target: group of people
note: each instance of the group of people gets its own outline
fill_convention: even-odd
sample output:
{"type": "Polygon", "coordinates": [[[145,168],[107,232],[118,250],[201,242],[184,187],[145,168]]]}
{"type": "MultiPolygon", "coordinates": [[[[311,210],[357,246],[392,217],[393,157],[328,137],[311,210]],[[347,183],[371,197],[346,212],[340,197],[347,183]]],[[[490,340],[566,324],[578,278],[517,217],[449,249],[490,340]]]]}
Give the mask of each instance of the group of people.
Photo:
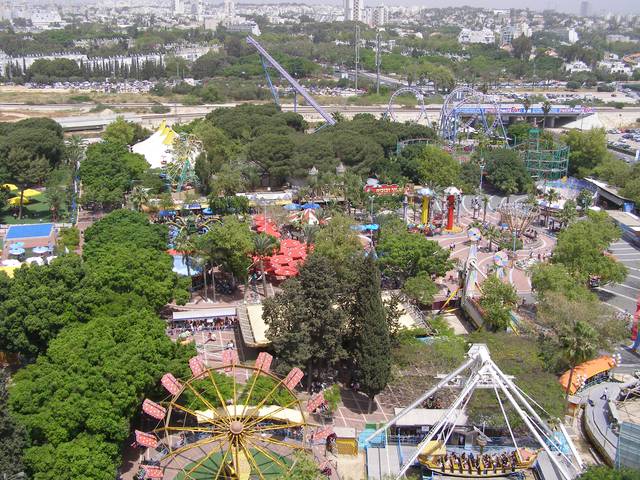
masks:
{"type": "Polygon", "coordinates": [[[486,475],[489,473],[495,474],[499,472],[506,473],[510,471],[515,472],[518,465],[518,458],[515,450],[509,453],[505,452],[493,455],[488,454],[476,455],[472,453],[468,454],[465,452],[459,455],[454,452],[446,454],[440,458],[440,465],[443,473],[449,471],[452,473],[456,471],[460,473],[468,472],[469,474],[486,475]]]}
{"type": "Polygon", "coordinates": [[[178,325],[172,325],[169,329],[169,335],[179,335],[186,332],[195,333],[206,331],[210,332],[217,330],[227,330],[235,328],[237,321],[237,317],[219,317],[221,318],[216,318],[211,321],[207,319],[203,320],[190,320],[178,325]]]}

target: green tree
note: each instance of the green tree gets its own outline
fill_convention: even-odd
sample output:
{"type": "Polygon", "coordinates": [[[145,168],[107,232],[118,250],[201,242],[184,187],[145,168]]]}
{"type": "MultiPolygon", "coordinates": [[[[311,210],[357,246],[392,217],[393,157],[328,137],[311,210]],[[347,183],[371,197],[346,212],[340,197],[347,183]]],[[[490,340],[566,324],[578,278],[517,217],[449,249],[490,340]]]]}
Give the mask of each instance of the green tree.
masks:
{"type": "Polygon", "coordinates": [[[505,330],[509,325],[511,319],[510,312],[517,304],[518,298],[517,293],[513,285],[502,282],[497,276],[494,275],[487,278],[483,283],[481,287],[482,293],[479,303],[483,314],[483,318],[490,327],[496,330],[505,330]]]}
{"type": "Polygon", "coordinates": [[[578,283],[574,277],[569,273],[563,265],[559,264],[554,264],[540,263],[533,267],[531,274],[531,283],[536,292],[537,297],[539,301],[543,301],[545,296],[549,292],[554,292],[563,293],[570,300],[586,300],[593,299],[594,295],[584,284],[578,283]]]}
{"type": "Polygon", "coordinates": [[[34,478],[53,478],[76,479],[91,474],[91,478],[113,478],[119,461],[119,447],[130,434],[130,420],[139,409],[140,399],[153,393],[161,376],[169,370],[177,375],[187,375],[187,359],[196,353],[194,349],[176,344],[166,336],[164,322],[144,309],[135,309],[116,315],[100,314],[85,324],[77,324],[66,329],[51,343],[46,354],[39,356],[36,362],[20,370],[15,376],[10,392],[10,408],[17,421],[25,426],[30,438],[30,445],[25,454],[26,471],[34,478]]]}
{"type": "Polygon", "coordinates": [[[577,205],[574,200],[568,199],[570,200],[566,200],[561,211],[559,213],[559,219],[563,226],[567,226],[576,219],[578,215],[577,210],[577,205]]]}
{"type": "Polygon", "coordinates": [[[185,264],[187,268],[187,276],[191,278],[191,263],[194,255],[196,251],[196,244],[193,236],[190,232],[185,229],[180,231],[175,241],[175,248],[182,254],[185,264]]]}
{"type": "Polygon", "coordinates": [[[512,44],[514,57],[520,60],[527,61],[531,52],[532,46],[532,42],[531,38],[527,37],[523,34],[520,37],[513,39],[512,44]]]}
{"type": "Polygon", "coordinates": [[[123,145],[132,145],[134,140],[135,130],[133,124],[125,120],[124,117],[120,116],[106,127],[103,136],[103,140],[123,145]]]}
{"type": "Polygon", "coordinates": [[[426,145],[417,155],[403,161],[402,164],[402,172],[406,176],[413,182],[417,184],[427,184],[435,186],[444,187],[452,185],[459,185],[461,169],[460,164],[451,155],[435,145],[426,145]]]}
{"type": "Polygon", "coordinates": [[[371,413],[375,396],[385,389],[391,377],[391,369],[389,327],[386,316],[386,312],[381,298],[380,287],[380,274],[377,266],[371,256],[367,256],[362,262],[357,277],[358,281],[354,297],[354,304],[351,310],[351,324],[358,327],[355,332],[355,347],[354,356],[360,375],[360,388],[370,399],[369,409],[371,413]]]}
{"type": "Polygon", "coordinates": [[[545,100],[542,105],[543,117],[543,129],[546,128],[546,120],[548,115],[552,108],[552,107],[551,103],[547,100],[545,100]]]}
{"type": "Polygon", "coordinates": [[[149,195],[147,191],[144,187],[140,185],[133,186],[133,188],[129,196],[129,198],[135,211],[141,211],[143,206],[147,205],[149,201],[149,195]]]}
{"type": "Polygon", "coordinates": [[[505,149],[498,149],[485,152],[486,163],[486,169],[487,177],[491,184],[503,193],[509,195],[526,191],[532,182],[531,178],[521,158],[515,150],[505,149]]]}
{"type": "Polygon", "coordinates": [[[61,166],[55,169],[49,174],[46,185],[45,195],[49,203],[51,214],[54,221],[58,220],[61,212],[66,212],[70,206],[71,202],[72,184],[72,171],[69,167],[61,166]]]}
{"type": "Polygon", "coordinates": [[[307,260],[300,270],[299,276],[284,283],[282,291],[265,301],[263,318],[268,326],[267,335],[272,343],[273,348],[283,371],[293,367],[301,367],[306,371],[308,391],[311,387],[311,381],[323,377],[326,371],[344,357],[342,338],[344,327],[344,315],[341,309],[335,308],[337,300],[336,285],[338,281],[331,261],[315,252],[307,260]]]}
{"type": "MultiPolygon", "coordinates": [[[[292,469],[286,474],[282,476],[282,480],[324,480],[324,476],[320,472],[318,466],[313,458],[308,454],[304,453],[300,453],[295,455],[294,463],[292,469]]],[[[626,480],[633,480],[631,479],[623,479],[626,480]]]]}
{"type": "Polygon", "coordinates": [[[259,260],[260,270],[262,274],[262,278],[264,297],[268,297],[267,290],[266,272],[264,265],[264,259],[274,254],[277,250],[279,245],[275,237],[263,233],[253,236],[253,248],[252,253],[257,256],[259,260]]]}
{"type": "Polygon", "coordinates": [[[382,271],[386,276],[393,277],[401,286],[409,277],[414,277],[422,272],[432,275],[442,276],[454,266],[449,257],[451,253],[439,246],[437,242],[428,239],[424,236],[408,232],[405,225],[401,222],[390,222],[381,228],[379,241],[377,247],[382,271]]]}
{"type": "Polygon", "coordinates": [[[576,200],[577,203],[584,212],[592,205],[593,200],[593,196],[590,191],[584,189],[580,191],[580,192],[576,200]]]}
{"type": "Polygon", "coordinates": [[[438,287],[427,272],[422,272],[417,275],[406,280],[402,289],[407,296],[416,302],[423,305],[430,305],[433,301],[434,295],[438,293],[438,287]]]}
{"type": "Polygon", "coordinates": [[[10,379],[8,372],[4,369],[0,369],[0,431],[3,435],[0,435],[0,471],[6,476],[10,478],[23,470],[22,456],[26,445],[27,438],[25,429],[14,420],[8,408],[8,386],[10,379]]]}
{"type": "Polygon", "coordinates": [[[604,129],[593,129],[582,132],[574,129],[566,133],[562,138],[563,142],[570,148],[569,159],[569,175],[576,175],[580,177],[588,176],[592,172],[594,168],[603,163],[610,155],[607,148],[607,144],[606,133],[604,129]]]}
{"type": "MultiPolygon", "coordinates": [[[[351,258],[355,255],[362,251],[362,246],[355,231],[350,228],[353,223],[351,219],[342,215],[335,215],[328,224],[315,233],[315,247],[313,251],[331,261],[339,277],[344,277],[344,273],[351,258]]],[[[313,238],[313,233],[307,231],[312,234],[309,238],[313,238]]]]}
{"type": "Polygon", "coordinates": [[[640,480],[640,472],[637,470],[622,468],[624,469],[615,469],[605,465],[593,465],[586,468],[588,469],[577,478],[580,480],[640,480]]]}
{"type": "Polygon", "coordinates": [[[605,253],[610,244],[620,237],[620,230],[604,212],[589,212],[586,219],[575,222],[561,232],[552,258],[553,263],[564,265],[569,273],[585,285],[590,276],[598,276],[603,283],[612,282],[620,282],[625,278],[627,271],[624,265],[605,253]]]}
{"type": "Polygon", "coordinates": [[[538,309],[538,319],[547,329],[548,340],[554,344],[560,358],[568,365],[571,370],[568,385],[572,382],[574,370],[576,366],[594,357],[602,350],[610,350],[619,341],[626,337],[628,333],[624,320],[617,319],[610,308],[593,298],[586,300],[568,300],[561,292],[548,292],[538,309]]]}
{"type": "Polygon", "coordinates": [[[20,195],[18,215],[18,219],[22,218],[22,214],[24,199],[24,190],[40,185],[47,178],[49,167],[49,163],[45,157],[39,156],[34,156],[26,150],[20,149],[11,149],[4,165],[4,168],[8,175],[7,178],[19,188],[20,195]]]}

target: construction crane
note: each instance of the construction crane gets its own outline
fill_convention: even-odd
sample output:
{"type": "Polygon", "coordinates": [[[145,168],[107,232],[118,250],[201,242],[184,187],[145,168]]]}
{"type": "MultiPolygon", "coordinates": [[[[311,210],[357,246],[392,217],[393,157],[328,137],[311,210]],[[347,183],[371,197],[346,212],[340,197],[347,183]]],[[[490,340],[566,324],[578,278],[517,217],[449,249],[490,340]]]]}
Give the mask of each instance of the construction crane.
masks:
{"type": "Polygon", "coordinates": [[[260,43],[250,36],[246,38],[247,43],[255,48],[259,53],[268,84],[271,90],[275,102],[279,107],[279,98],[267,69],[268,65],[276,69],[279,73],[291,86],[294,90],[294,94],[300,94],[316,111],[326,122],[329,125],[335,125],[336,121],[331,115],[318,104],[302,85],[291,76],[264,48],[260,43]]]}

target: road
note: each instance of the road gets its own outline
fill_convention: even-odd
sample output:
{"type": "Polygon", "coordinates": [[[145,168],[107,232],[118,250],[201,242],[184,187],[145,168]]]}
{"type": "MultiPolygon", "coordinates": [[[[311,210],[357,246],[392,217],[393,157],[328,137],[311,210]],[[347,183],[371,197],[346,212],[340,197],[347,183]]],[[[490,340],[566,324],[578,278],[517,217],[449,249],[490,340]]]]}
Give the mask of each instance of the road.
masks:
{"type": "MultiPolygon", "coordinates": [[[[603,302],[619,311],[633,314],[636,309],[636,303],[640,293],[640,248],[623,238],[611,245],[610,249],[614,256],[627,267],[629,273],[623,283],[606,285],[596,290],[597,294],[603,302]]],[[[627,348],[631,343],[630,339],[621,344],[615,351],[621,355],[621,365],[614,370],[619,373],[631,374],[636,370],[640,370],[640,355],[631,351],[627,348]]]]}

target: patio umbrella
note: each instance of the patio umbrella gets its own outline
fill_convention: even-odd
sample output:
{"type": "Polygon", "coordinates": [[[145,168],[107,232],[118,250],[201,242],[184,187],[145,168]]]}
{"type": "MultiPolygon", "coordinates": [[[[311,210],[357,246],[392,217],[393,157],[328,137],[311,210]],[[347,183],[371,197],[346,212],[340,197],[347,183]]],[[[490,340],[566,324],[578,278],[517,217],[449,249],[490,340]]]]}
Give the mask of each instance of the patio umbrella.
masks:
{"type": "Polygon", "coordinates": [[[49,263],[56,259],[58,257],[54,255],[52,256],[50,256],[46,257],[47,264],[48,263],[49,263]]]}
{"type": "Polygon", "coordinates": [[[422,188],[417,191],[417,194],[422,197],[425,196],[431,197],[434,193],[432,189],[428,188],[422,188]]]}
{"type": "Polygon", "coordinates": [[[25,262],[29,264],[33,264],[44,265],[44,260],[40,257],[30,257],[26,258],[25,262]]]}
{"type": "Polygon", "coordinates": [[[294,211],[299,210],[302,208],[299,204],[295,203],[291,203],[291,204],[284,205],[284,209],[290,211],[294,211]]]}
{"type": "Polygon", "coordinates": [[[297,269],[297,268],[290,266],[284,266],[277,268],[273,271],[276,276],[283,277],[291,277],[296,275],[299,273],[297,269]]]}
{"type": "Polygon", "coordinates": [[[287,252],[290,257],[294,259],[302,259],[306,258],[306,251],[303,249],[292,249],[287,252]]]}
{"type": "Polygon", "coordinates": [[[9,253],[11,255],[21,255],[25,253],[25,249],[21,247],[16,247],[12,246],[11,248],[10,246],[9,253]]]}
{"type": "Polygon", "coordinates": [[[288,238],[290,239],[284,239],[280,242],[281,250],[283,247],[288,248],[293,248],[302,246],[301,242],[297,240],[288,238]]]}
{"type": "Polygon", "coordinates": [[[450,186],[450,187],[445,188],[444,192],[446,196],[447,195],[458,195],[462,192],[459,189],[454,186],[450,186]]]}
{"type": "Polygon", "coordinates": [[[275,266],[276,265],[286,265],[290,264],[293,260],[294,259],[290,256],[284,255],[277,255],[270,257],[270,263],[275,266]]]}
{"type": "Polygon", "coordinates": [[[311,202],[312,203],[306,203],[300,207],[304,210],[311,209],[315,210],[316,209],[322,208],[321,207],[319,204],[311,202]]]}
{"type": "Polygon", "coordinates": [[[49,248],[44,246],[38,246],[32,249],[33,253],[38,254],[44,254],[49,252],[49,248]]]}
{"type": "Polygon", "coordinates": [[[7,259],[2,261],[2,266],[9,267],[19,267],[21,266],[21,262],[17,260],[13,259],[7,259]]]}
{"type": "Polygon", "coordinates": [[[212,212],[211,208],[207,207],[208,208],[204,208],[202,212],[205,215],[213,215],[213,210],[212,212]]]}

